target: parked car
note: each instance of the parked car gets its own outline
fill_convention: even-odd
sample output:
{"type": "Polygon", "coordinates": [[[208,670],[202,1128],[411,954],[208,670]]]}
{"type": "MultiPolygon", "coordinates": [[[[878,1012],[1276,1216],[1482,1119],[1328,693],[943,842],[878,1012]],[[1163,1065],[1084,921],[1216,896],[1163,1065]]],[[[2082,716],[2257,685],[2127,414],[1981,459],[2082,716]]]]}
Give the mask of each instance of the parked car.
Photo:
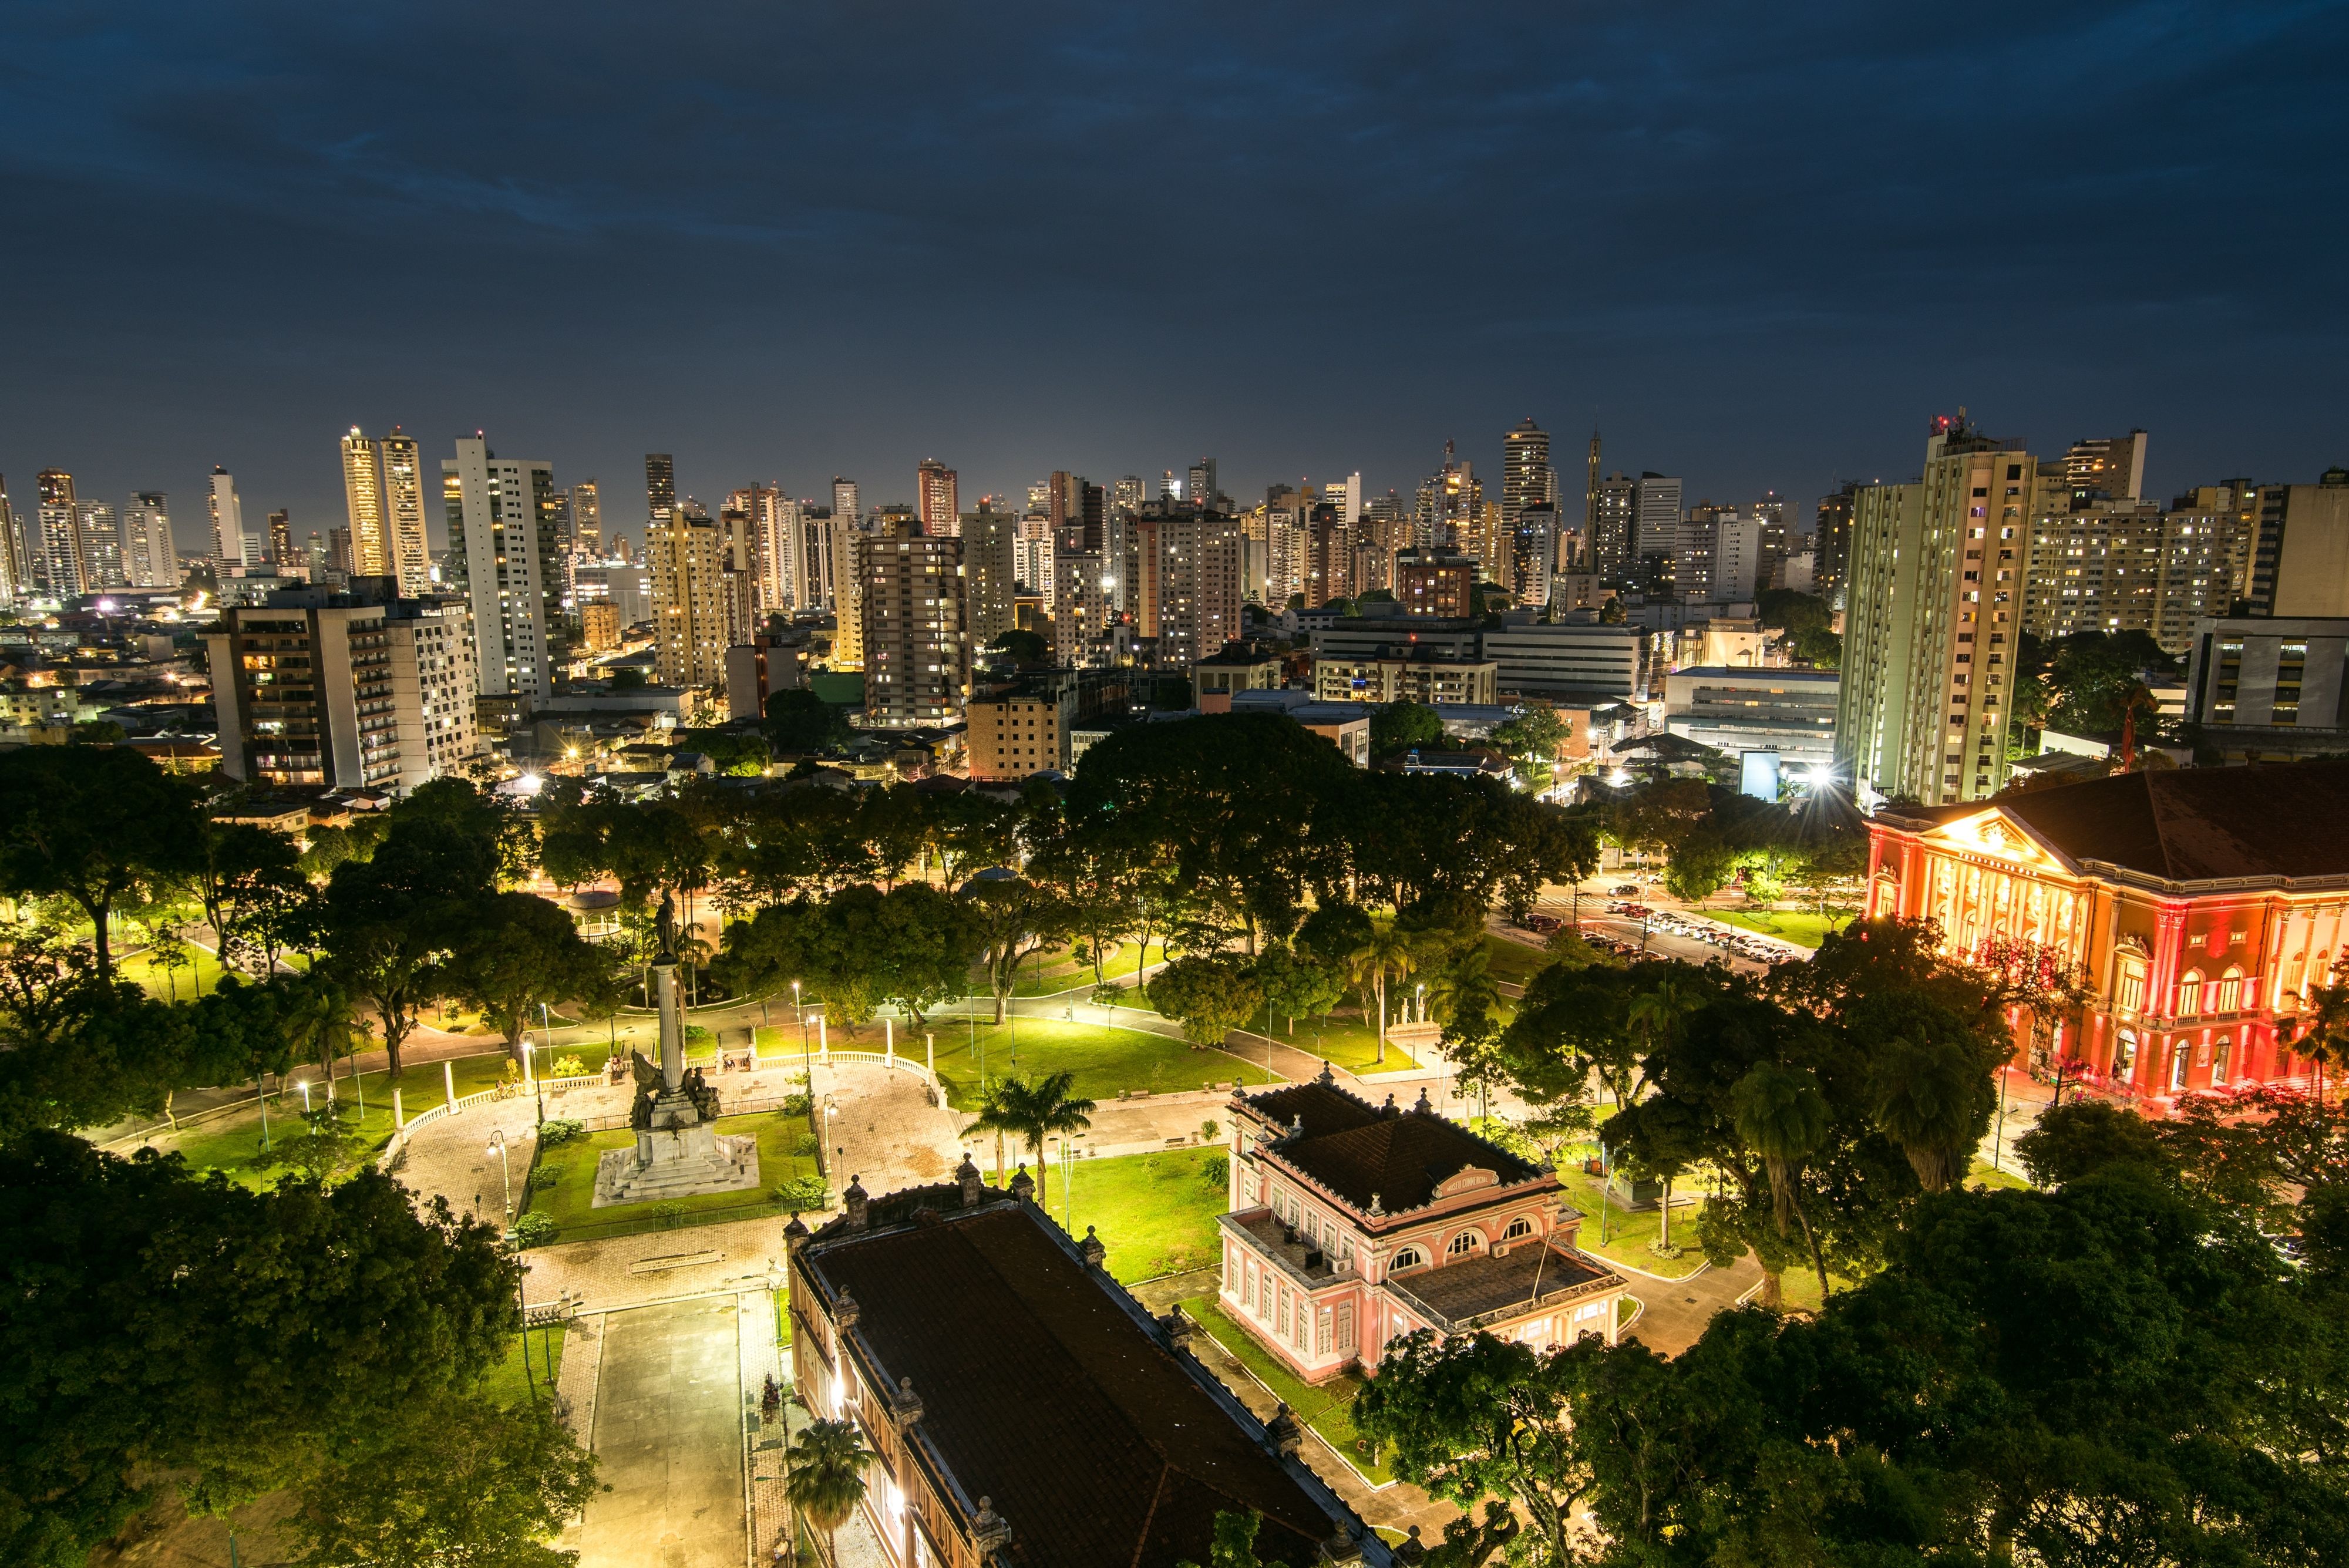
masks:
{"type": "Polygon", "coordinates": [[[1549,933],[1557,930],[1562,923],[1558,918],[1544,914],[1535,913],[1527,915],[1522,923],[1523,929],[1538,933],[1549,933]]]}
{"type": "Polygon", "coordinates": [[[1620,898],[1636,897],[1641,892],[1640,887],[1633,883],[1626,883],[1611,888],[1610,892],[1613,896],[1620,898]]]}

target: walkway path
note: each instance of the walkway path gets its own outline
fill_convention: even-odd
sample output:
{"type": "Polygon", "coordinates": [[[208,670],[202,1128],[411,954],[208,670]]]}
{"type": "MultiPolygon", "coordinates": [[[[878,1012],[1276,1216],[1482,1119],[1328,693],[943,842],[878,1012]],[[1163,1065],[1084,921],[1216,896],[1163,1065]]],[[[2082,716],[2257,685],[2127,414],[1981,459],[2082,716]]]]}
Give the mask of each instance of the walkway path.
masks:
{"type": "Polygon", "coordinates": [[[1635,1340],[1663,1355],[1675,1356],[1693,1345],[1714,1315],[1735,1305],[1760,1284],[1763,1277],[1758,1262],[1750,1252],[1726,1269],[1712,1265],[1683,1280],[1661,1280],[1623,1271],[1644,1310],[1623,1337],[1635,1340]]]}
{"type": "Polygon", "coordinates": [[[591,1424],[582,1435],[602,1461],[602,1479],[610,1490],[588,1504],[582,1521],[564,1532],[562,1544],[579,1552],[579,1568],[742,1568],[746,1554],[740,1372],[742,1313],[732,1297],[716,1297],[635,1309],[608,1315],[601,1323],[591,1424]]]}

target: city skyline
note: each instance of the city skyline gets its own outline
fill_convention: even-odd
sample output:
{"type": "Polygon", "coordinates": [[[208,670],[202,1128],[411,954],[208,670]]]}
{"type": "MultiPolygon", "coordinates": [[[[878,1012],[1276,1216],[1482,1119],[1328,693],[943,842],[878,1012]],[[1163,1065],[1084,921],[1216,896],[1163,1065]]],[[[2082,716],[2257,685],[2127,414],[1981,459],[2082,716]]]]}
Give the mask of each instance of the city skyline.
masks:
{"type": "Polygon", "coordinates": [[[643,36],[593,15],[470,16],[468,51],[424,50],[435,20],[347,20],[266,28],[235,7],[100,34],[21,14],[0,31],[27,70],[11,188],[77,244],[20,248],[16,355],[45,370],[0,392],[0,473],[66,468],[109,504],[159,489],[191,532],[203,475],[224,464],[258,514],[287,508],[298,536],[341,510],[327,440],[402,423],[429,447],[487,428],[573,476],[625,473],[646,449],[670,450],[709,500],[755,478],[818,496],[830,472],[858,475],[874,502],[912,501],[921,457],[955,466],[969,501],[1065,468],[1105,482],[1216,453],[1234,495],[1324,472],[1407,493],[1451,438],[1482,472],[1499,472],[1500,433],[1529,413],[1565,448],[1603,429],[1613,466],[1679,473],[1692,499],[1826,493],[1840,479],[1907,478],[1917,428],[1959,406],[2044,448],[2138,425],[2162,435],[2147,483],[2158,494],[2232,472],[2303,480],[2338,459],[2327,378],[2343,325],[2326,263],[2343,221],[2317,149],[2339,143],[2343,107],[2318,92],[2349,22],[2281,6],[2014,10],[1960,36],[1940,20],[1822,8],[1794,16],[1528,19],[1505,36],[1413,17],[1290,36],[1274,20],[925,10],[885,36],[849,16],[721,10],[643,36]],[[1377,246],[1439,191],[1499,244],[1377,246]],[[2153,218],[2229,207],[2280,213],[2188,244],[2141,244],[2153,218]],[[2001,181],[1996,234],[1951,214],[1944,189],[1971,169],[2001,181]],[[158,252],[148,237],[191,221],[243,228],[263,244],[158,252]],[[480,88],[497,59],[519,57],[530,113],[480,88]],[[2147,95],[2203,106],[2189,124],[2111,112],[2147,95]],[[661,109],[672,99],[726,101],[725,132],[661,109]],[[1294,248],[1243,243],[1313,213],[1294,248]],[[1268,350],[1295,358],[1297,376],[1247,373],[1268,350]],[[554,348],[564,377],[514,376],[554,348]],[[1019,396],[972,395],[970,383],[1009,377],[1019,396]],[[1055,224],[1086,244],[1035,244],[1055,224]],[[884,93],[889,116],[846,112],[884,93]],[[1524,57],[1559,64],[1521,82],[1524,57]]]}

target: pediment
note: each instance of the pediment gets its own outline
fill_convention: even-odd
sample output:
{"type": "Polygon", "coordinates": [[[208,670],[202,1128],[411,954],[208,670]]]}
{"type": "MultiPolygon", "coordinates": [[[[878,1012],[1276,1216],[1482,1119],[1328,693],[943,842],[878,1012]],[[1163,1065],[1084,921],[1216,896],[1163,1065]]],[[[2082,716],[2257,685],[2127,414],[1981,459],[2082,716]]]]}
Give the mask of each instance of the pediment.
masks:
{"type": "Polygon", "coordinates": [[[1433,1196],[1439,1199],[1499,1185],[1500,1181],[1497,1172],[1490,1168],[1471,1165],[1464,1168],[1433,1186],[1433,1196]]]}
{"type": "Polygon", "coordinates": [[[1974,814],[1943,822],[1921,836],[1924,843],[1966,855],[1996,860],[2025,869],[2064,872],[2074,870],[2029,828],[1993,805],[1974,814]]]}

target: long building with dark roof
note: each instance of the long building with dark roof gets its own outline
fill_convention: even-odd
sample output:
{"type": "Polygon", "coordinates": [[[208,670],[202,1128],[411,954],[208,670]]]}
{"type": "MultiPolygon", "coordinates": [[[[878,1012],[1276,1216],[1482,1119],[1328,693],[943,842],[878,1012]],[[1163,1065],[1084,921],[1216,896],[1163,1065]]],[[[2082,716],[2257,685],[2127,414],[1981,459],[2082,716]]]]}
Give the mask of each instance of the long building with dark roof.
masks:
{"type": "Polygon", "coordinates": [[[1389,1549],[1299,1458],[1303,1429],[1285,1409],[1261,1423],[1192,1355],[1180,1311],[1155,1319],[1100,1267],[1104,1248],[1092,1231],[1077,1242],[1036,1205],[1024,1170],[1007,1191],[985,1186],[968,1155],[952,1182],[871,1198],[852,1183],[843,1214],[812,1235],[795,1219],[790,1227],[793,1378],[803,1403],[819,1417],[854,1419],[880,1460],[869,1468],[863,1514],[891,1563],[956,1568],[1160,1568],[1209,1561],[1215,1517],[1221,1512],[1260,1515],[1259,1555],[1294,1563],[1389,1564],[1389,1549]]]}
{"type": "Polygon", "coordinates": [[[1422,1329],[1447,1335],[1485,1331],[1545,1349],[1595,1333],[1614,1343],[1626,1280],[1574,1246],[1581,1214],[1565,1202],[1555,1170],[1530,1163],[1433,1111],[1423,1093],[1416,1106],[1377,1106],[1339,1088],[1327,1067],[1316,1081],[1234,1096],[1229,1210],[1221,1219],[1224,1248],[1220,1305],[1300,1376],[1318,1381],[1355,1364],[1372,1370],[1389,1342],[1422,1329]]]}
{"type": "Polygon", "coordinates": [[[2046,1059],[2027,1065],[2158,1111],[2178,1095],[2256,1082],[2306,1084],[2314,1064],[2296,1049],[2312,994],[2349,951],[2349,763],[2302,763],[2284,765],[2141,772],[1956,805],[1883,807],[1872,820],[1868,916],[1936,920],[1947,953],[1974,960],[1999,940],[2035,942],[2085,971],[2095,998],[2079,1015],[2062,1020],[2046,1059]]]}

